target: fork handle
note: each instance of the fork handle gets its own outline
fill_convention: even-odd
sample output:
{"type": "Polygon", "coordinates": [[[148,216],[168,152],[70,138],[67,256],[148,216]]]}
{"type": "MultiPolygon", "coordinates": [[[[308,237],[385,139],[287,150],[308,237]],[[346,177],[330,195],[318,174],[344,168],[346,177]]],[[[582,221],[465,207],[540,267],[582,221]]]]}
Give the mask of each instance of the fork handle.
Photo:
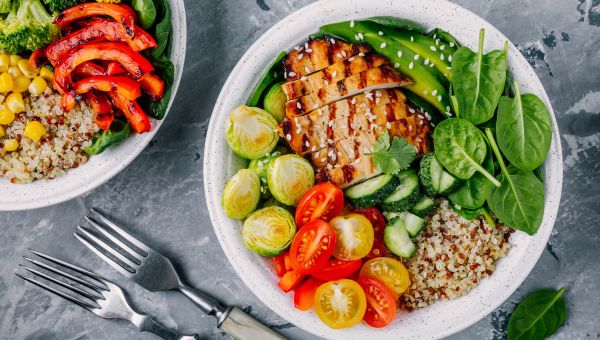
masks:
{"type": "Polygon", "coordinates": [[[285,337],[281,336],[237,307],[233,307],[219,328],[236,339],[241,340],[250,340],[254,339],[267,340],[285,340],[285,337]]]}
{"type": "Polygon", "coordinates": [[[150,317],[146,315],[138,314],[133,317],[132,323],[134,323],[139,330],[143,332],[150,332],[166,340],[197,340],[199,339],[197,335],[183,335],[169,329],[163,326],[159,323],[150,317]]]}

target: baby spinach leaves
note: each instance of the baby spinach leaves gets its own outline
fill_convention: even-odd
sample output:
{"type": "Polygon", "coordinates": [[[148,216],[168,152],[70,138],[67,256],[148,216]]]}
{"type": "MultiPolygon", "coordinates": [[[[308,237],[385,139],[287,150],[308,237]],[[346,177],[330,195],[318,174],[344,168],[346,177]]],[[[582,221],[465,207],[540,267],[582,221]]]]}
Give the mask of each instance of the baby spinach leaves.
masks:
{"type": "Polygon", "coordinates": [[[510,318],[508,325],[508,340],[544,339],[555,333],[564,323],[566,319],[566,305],[562,296],[566,288],[562,288],[557,291],[549,289],[542,289],[526,297],[515,309],[510,318]]]}
{"type": "Polygon", "coordinates": [[[527,171],[521,170],[513,166],[507,168],[490,129],[486,129],[486,134],[498,161],[501,169],[501,185],[497,188],[493,188],[487,200],[491,210],[500,221],[516,229],[522,230],[530,235],[534,235],[537,231],[542,221],[544,209],[544,185],[535,175],[532,171],[527,171]]]}
{"type": "Polygon", "coordinates": [[[266,90],[274,83],[284,79],[283,72],[282,60],[287,56],[287,52],[284,51],[279,54],[274,61],[269,67],[267,71],[263,76],[258,85],[252,94],[247,104],[247,105],[251,107],[255,107],[261,104],[263,98],[266,93],[266,90]]]}
{"type": "Polygon", "coordinates": [[[550,115],[542,100],[532,94],[520,95],[518,83],[514,82],[515,99],[505,96],[500,99],[498,110],[496,126],[496,132],[499,148],[511,164],[522,170],[533,170],[542,165],[549,151],[552,137],[552,128],[550,115]]]}
{"type": "Polygon", "coordinates": [[[452,67],[453,73],[452,84],[453,90],[458,102],[458,109],[461,117],[468,120],[477,125],[485,122],[493,117],[496,108],[499,100],[503,92],[507,70],[507,45],[505,45],[505,51],[496,50],[484,55],[483,51],[484,38],[484,30],[480,30],[479,45],[477,54],[466,47],[461,47],[454,53],[452,61],[452,67]]]}
{"type": "Polygon", "coordinates": [[[480,130],[467,120],[458,118],[451,118],[443,121],[435,128],[434,135],[434,147],[437,158],[444,167],[447,170],[455,176],[461,179],[470,179],[476,172],[480,173],[497,186],[501,184],[488,172],[481,165],[486,156],[487,150],[485,140],[480,130]]]}
{"type": "Polygon", "coordinates": [[[138,15],[140,22],[141,28],[147,29],[151,27],[155,20],[157,15],[156,8],[154,4],[153,0],[132,0],[131,5],[138,15]]]}
{"type": "MultiPolygon", "coordinates": [[[[483,206],[493,186],[493,183],[480,173],[475,173],[471,178],[464,182],[464,184],[455,192],[449,195],[448,198],[454,203],[464,208],[471,209],[476,209],[483,206]]],[[[485,170],[494,175],[494,167],[492,155],[489,151],[483,163],[485,170]]]]}
{"type": "Polygon", "coordinates": [[[92,144],[82,149],[90,155],[94,155],[102,153],[105,149],[111,145],[116,144],[126,139],[129,135],[131,130],[129,123],[121,123],[120,121],[116,120],[111,127],[111,129],[103,131],[93,138],[92,144]]]}
{"type": "Polygon", "coordinates": [[[371,156],[374,164],[376,168],[386,174],[395,175],[401,171],[407,169],[416,156],[416,150],[414,146],[410,144],[404,138],[394,137],[390,144],[390,138],[387,132],[380,136],[374,146],[374,152],[366,154],[371,156]]]}

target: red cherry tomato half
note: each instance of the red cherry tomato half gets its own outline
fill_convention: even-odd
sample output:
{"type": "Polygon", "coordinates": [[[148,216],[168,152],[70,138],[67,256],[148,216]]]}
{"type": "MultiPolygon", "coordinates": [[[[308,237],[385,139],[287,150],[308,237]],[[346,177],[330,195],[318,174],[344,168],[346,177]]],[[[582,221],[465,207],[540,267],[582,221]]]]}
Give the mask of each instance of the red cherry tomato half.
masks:
{"type": "Polygon", "coordinates": [[[384,232],[386,225],[386,221],[384,217],[380,211],[375,207],[372,207],[364,209],[356,209],[352,211],[366,217],[371,223],[373,227],[375,236],[374,242],[371,250],[366,257],[371,258],[382,256],[387,252],[387,248],[383,240],[384,232]]]}
{"type": "Polygon", "coordinates": [[[363,319],[369,326],[376,328],[381,328],[387,326],[396,317],[396,300],[393,294],[384,283],[370,276],[361,276],[357,281],[364,291],[366,296],[367,306],[363,319]]]}
{"type": "Polygon", "coordinates": [[[334,250],[336,243],[336,236],[332,227],[325,221],[318,219],[310,222],[300,229],[294,237],[290,249],[290,258],[292,270],[305,274],[309,274],[319,269],[324,267],[331,256],[334,250]]]}
{"type": "Polygon", "coordinates": [[[344,200],[343,191],[331,183],[325,182],[312,187],[301,198],[297,207],[295,216],[297,227],[299,228],[311,221],[317,219],[328,221],[339,214],[344,205],[344,200]]]}
{"type": "Polygon", "coordinates": [[[336,281],[342,279],[348,278],[360,268],[362,264],[361,260],[346,261],[335,259],[331,259],[323,268],[316,271],[311,274],[316,278],[325,281],[336,281]]]}
{"type": "Polygon", "coordinates": [[[324,283],[323,281],[310,277],[295,289],[294,296],[294,305],[298,310],[306,311],[313,307],[314,302],[314,298],[316,291],[320,285],[324,283]]]}
{"type": "Polygon", "coordinates": [[[293,289],[301,283],[306,276],[296,271],[292,270],[285,273],[280,279],[278,283],[278,285],[284,292],[288,292],[293,289]]]}

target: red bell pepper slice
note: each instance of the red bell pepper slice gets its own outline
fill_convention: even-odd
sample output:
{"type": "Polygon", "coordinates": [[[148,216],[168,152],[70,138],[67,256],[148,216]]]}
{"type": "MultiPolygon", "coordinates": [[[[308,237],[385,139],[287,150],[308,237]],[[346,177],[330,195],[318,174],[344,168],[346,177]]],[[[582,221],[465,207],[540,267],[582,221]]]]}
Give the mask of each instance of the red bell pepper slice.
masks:
{"type": "Polygon", "coordinates": [[[285,267],[284,260],[285,254],[282,254],[277,256],[273,257],[273,262],[275,267],[276,273],[278,277],[282,277],[287,271],[285,267]]]}
{"type": "Polygon", "coordinates": [[[100,128],[104,130],[108,130],[114,120],[113,106],[105,93],[96,91],[90,91],[85,94],[85,97],[92,108],[95,114],[95,119],[96,123],[100,128]]]}
{"type": "Polygon", "coordinates": [[[138,79],[142,89],[151,97],[151,99],[155,101],[160,99],[163,97],[164,87],[164,81],[159,77],[151,73],[147,73],[138,79]]]}
{"type": "Polygon", "coordinates": [[[138,79],[143,75],[154,70],[153,65],[144,57],[139,53],[134,51],[126,45],[112,42],[102,42],[100,43],[88,43],[79,46],[62,59],[57,65],[55,71],[55,82],[59,88],[59,91],[66,92],[72,90],[72,82],[71,75],[74,69],[79,65],[87,61],[96,60],[115,61],[119,63],[133,78],[138,79]]]}
{"type": "Polygon", "coordinates": [[[29,63],[32,68],[39,68],[48,62],[48,60],[46,56],[45,48],[41,48],[34,51],[33,51],[29,59],[29,63]]]}
{"type": "Polygon", "coordinates": [[[107,66],[105,71],[105,75],[111,76],[116,75],[126,74],[126,71],[116,62],[109,62],[107,66]]]}
{"type": "Polygon", "coordinates": [[[81,94],[87,93],[93,89],[104,92],[108,92],[112,91],[118,93],[129,100],[135,100],[141,96],[141,91],[140,84],[136,81],[128,77],[120,76],[106,76],[97,76],[85,78],[75,83],[74,87],[76,93],[81,94]]]}
{"type": "Polygon", "coordinates": [[[314,299],[317,289],[326,282],[310,277],[296,288],[294,294],[294,305],[298,310],[306,311],[313,307],[314,299]]]}
{"type": "Polygon", "coordinates": [[[129,35],[133,37],[133,30],[136,14],[134,10],[128,6],[124,5],[105,3],[90,2],[77,5],[67,9],[57,15],[55,22],[58,26],[62,28],[67,26],[71,23],[80,19],[98,16],[108,16],[112,18],[117,22],[125,25],[128,30],[129,35]]]}
{"type": "Polygon", "coordinates": [[[298,286],[306,276],[306,275],[303,274],[297,271],[291,270],[284,274],[281,278],[278,283],[278,285],[284,292],[288,292],[298,286]]]}
{"type": "Polygon", "coordinates": [[[133,27],[136,34],[133,38],[129,35],[125,27],[117,22],[105,19],[97,19],[80,29],[49,45],[46,49],[46,55],[49,61],[54,65],[58,62],[74,48],[85,43],[99,39],[106,41],[127,43],[134,51],[139,51],[157,46],[156,41],[147,33],[138,27],[133,27]]]}
{"type": "Polygon", "coordinates": [[[106,71],[104,67],[88,60],[87,62],[82,63],[75,68],[73,72],[74,77],[83,79],[83,78],[106,75],[105,74],[106,71]]]}
{"type": "Polygon", "coordinates": [[[111,99],[115,107],[117,107],[125,116],[131,125],[133,131],[137,133],[141,133],[149,131],[151,127],[150,122],[148,117],[145,113],[137,103],[136,101],[131,101],[126,98],[120,94],[116,92],[106,92],[111,99]]]}

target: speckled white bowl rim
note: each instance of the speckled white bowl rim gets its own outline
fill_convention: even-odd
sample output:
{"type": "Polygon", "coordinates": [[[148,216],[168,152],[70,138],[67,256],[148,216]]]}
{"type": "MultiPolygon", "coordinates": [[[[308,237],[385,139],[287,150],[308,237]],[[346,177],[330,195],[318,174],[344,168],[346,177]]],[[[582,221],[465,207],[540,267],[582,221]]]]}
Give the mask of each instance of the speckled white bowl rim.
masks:
{"type": "MultiPolygon", "coordinates": [[[[0,211],[24,210],[44,207],[70,200],[91,190],[104,183],[116,175],[134,160],[148,144],[156,133],[166,118],[166,115],[161,121],[151,119],[152,127],[149,132],[137,135],[132,135],[126,140],[116,146],[112,146],[100,155],[92,156],[84,165],[69,171],[66,175],[50,180],[42,180],[27,184],[11,184],[5,179],[0,177],[0,211]]],[[[175,66],[175,75],[172,93],[167,110],[169,111],[175,98],[182,74],[185,58],[187,35],[185,7],[183,0],[170,0],[172,12],[173,38],[171,59],[175,66]]]]}
{"type": "Polygon", "coordinates": [[[558,130],[548,97],[534,71],[513,44],[509,44],[509,63],[514,78],[520,82],[522,93],[532,92],[540,96],[552,113],[553,135],[551,150],[545,163],[545,211],[542,224],[536,235],[531,237],[521,232],[514,233],[510,239],[511,249],[506,257],[498,262],[497,268],[490,279],[484,280],[466,296],[452,301],[439,302],[427,308],[408,313],[402,311],[389,327],[377,330],[361,324],[349,329],[333,330],[324,325],[313,312],[301,312],[293,307],[293,294],[283,294],[277,286],[277,278],[272,269],[269,261],[247,250],[241,239],[241,222],[227,218],[221,207],[221,193],[226,182],[242,164],[228,148],[225,138],[225,124],[230,111],[246,101],[266,68],[280,51],[288,50],[302,42],[322,24],[381,15],[387,15],[410,19],[424,24],[429,28],[440,27],[454,34],[467,46],[476,49],[479,28],[486,28],[486,50],[501,49],[507,38],[491,25],[473,13],[447,1],[417,0],[394,1],[388,0],[329,0],[311,4],[286,17],[270,29],[251,46],[232,71],[219,96],[209,125],[204,157],[204,180],[206,199],[215,233],[233,267],[250,290],[275,312],[297,326],[316,335],[328,338],[359,339],[371,338],[416,339],[431,339],[444,337],[459,331],[479,321],[500,305],[517,289],[533,268],[542,252],[551,233],[559,207],[563,178],[562,155],[558,130]]]}

